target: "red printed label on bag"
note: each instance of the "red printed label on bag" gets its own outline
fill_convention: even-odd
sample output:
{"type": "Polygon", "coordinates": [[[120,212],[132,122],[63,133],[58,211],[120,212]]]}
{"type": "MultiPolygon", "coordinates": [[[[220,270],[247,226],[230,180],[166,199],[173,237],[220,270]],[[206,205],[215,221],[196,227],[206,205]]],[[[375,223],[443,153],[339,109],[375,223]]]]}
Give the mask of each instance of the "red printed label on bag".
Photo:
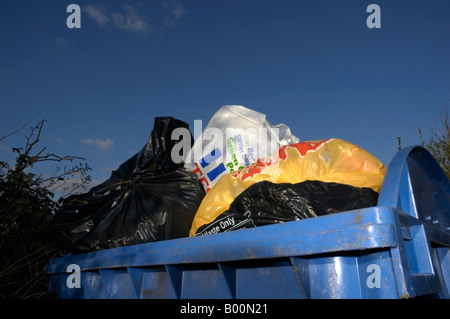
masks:
{"type": "Polygon", "coordinates": [[[334,139],[326,139],[324,140],[316,141],[312,141],[302,142],[285,146],[281,147],[279,150],[279,155],[280,159],[285,160],[286,160],[287,156],[286,147],[295,148],[298,152],[301,158],[302,158],[309,152],[315,152],[319,149],[325,144],[334,139]]]}
{"type": "Polygon", "coordinates": [[[268,166],[279,164],[278,159],[282,160],[286,160],[288,156],[287,153],[287,147],[291,148],[296,149],[302,159],[307,153],[311,152],[315,152],[321,148],[324,145],[334,139],[326,139],[324,140],[316,141],[312,141],[302,142],[285,146],[279,148],[279,156],[277,160],[274,161],[272,158],[262,158],[257,160],[257,162],[239,171],[232,175],[233,178],[239,178],[243,181],[252,178],[256,175],[263,173],[268,166]]]}

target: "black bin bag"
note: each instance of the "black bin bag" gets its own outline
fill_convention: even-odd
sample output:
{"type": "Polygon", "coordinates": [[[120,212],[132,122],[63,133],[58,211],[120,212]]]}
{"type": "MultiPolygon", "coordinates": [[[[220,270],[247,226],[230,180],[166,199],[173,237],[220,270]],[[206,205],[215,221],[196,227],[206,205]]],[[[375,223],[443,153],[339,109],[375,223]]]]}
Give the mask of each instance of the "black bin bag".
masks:
{"type": "Polygon", "coordinates": [[[314,180],[295,184],[285,183],[278,184],[267,181],[258,182],[250,186],[233,200],[228,210],[219,215],[214,221],[197,229],[196,235],[203,235],[254,227],[309,218],[356,209],[376,206],[379,194],[370,188],[360,188],[349,185],[314,180]]]}
{"type": "MultiPolygon", "coordinates": [[[[175,163],[171,157],[172,148],[179,142],[171,139],[172,131],[177,128],[184,128],[188,130],[188,124],[171,117],[157,117],[148,142],[139,152],[118,167],[105,182],[92,188],[86,193],[79,195],[73,195],[64,199],[61,208],[56,212],[52,225],[52,235],[57,245],[71,252],[84,252],[157,241],[188,236],[192,221],[199,205],[205,194],[204,189],[195,174],[183,167],[184,163],[175,163]]],[[[193,139],[191,134],[189,144],[193,145],[193,139]]]]}

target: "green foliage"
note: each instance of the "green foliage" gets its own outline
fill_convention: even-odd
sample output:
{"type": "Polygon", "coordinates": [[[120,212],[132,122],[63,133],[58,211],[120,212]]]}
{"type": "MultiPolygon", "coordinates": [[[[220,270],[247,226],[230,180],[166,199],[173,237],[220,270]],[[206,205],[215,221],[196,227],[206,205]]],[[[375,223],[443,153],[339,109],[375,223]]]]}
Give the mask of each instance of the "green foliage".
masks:
{"type": "MultiPolygon", "coordinates": [[[[421,146],[425,147],[434,157],[441,167],[444,172],[449,179],[450,177],[450,121],[448,113],[447,103],[445,103],[445,109],[443,112],[441,109],[440,126],[430,129],[432,136],[428,142],[423,141],[422,128],[418,126],[419,137],[420,135],[421,146]]],[[[402,137],[397,137],[398,141],[398,150],[402,150],[402,137]]]]}
{"type": "MultiPolygon", "coordinates": [[[[80,181],[72,186],[72,190],[80,188],[84,189],[91,178],[86,173],[90,169],[88,165],[81,163],[70,168],[65,167],[62,171],[58,168],[53,176],[46,176],[35,174],[30,171],[36,163],[52,161],[72,163],[74,160],[85,161],[81,158],[72,156],[62,157],[52,153],[44,153],[46,147],[34,153],[33,147],[37,146],[44,122],[40,121],[37,125],[31,128],[31,133],[26,140],[25,148],[11,148],[17,155],[14,166],[0,160],[0,245],[1,249],[0,260],[0,298],[35,298],[52,297],[48,292],[48,279],[43,272],[50,259],[61,254],[50,238],[50,224],[55,211],[58,207],[58,203],[53,200],[54,195],[50,188],[60,184],[69,177],[80,176],[80,181]]],[[[2,140],[12,134],[0,138],[2,140]]]]}
{"type": "Polygon", "coordinates": [[[419,129],[419,133],[421,137],[422,146],[426,147],[435,158],[442,168],[449,179],[450,177],[450,124],[447,106],[447,103],[444,111],[441,111],[440,126],[436,128],[431,129],[432,135],[431,139],[426,143],[423,140],[420,127],[419,129]]]}

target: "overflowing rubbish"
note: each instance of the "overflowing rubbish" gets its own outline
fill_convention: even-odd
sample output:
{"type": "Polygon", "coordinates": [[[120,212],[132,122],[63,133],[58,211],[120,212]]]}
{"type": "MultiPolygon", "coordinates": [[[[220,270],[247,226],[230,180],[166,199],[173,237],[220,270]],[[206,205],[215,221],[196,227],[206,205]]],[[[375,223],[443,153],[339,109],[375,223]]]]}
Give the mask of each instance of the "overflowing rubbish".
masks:
{"type": "Polygon", "coordinates": [[[75,252],[83,252],[189,236],[188,235],[192,220],[205,192],[197,177],[189,170],[183,167],[183,163],[175,163],[171,157],[171,150],[179,141],[171,139],[172,132],[177,128],[188,130],[188,124],[171,117],[156,117],[152,131],[147,143],[139,152],[119,166],[105,182],[90,189],[88,193],[68,197],[64,200],[61,208],[56,214],[52,225],[55,242],[62,248],[75,252]]]}
{"type": "Polygon", "coordinates": [[[254,163],[236,172],[225,174],[205,196],[193,220],[190,236],[195,236],[198,228],[213,221],[229,208],[234,199],[250,186],[258,182],[265,181],[276,183],[289,183],[294,184],[309,180],[318,180],[324,182],[331,182],[349,185],[357,187],[368,187],[379,193],[386,171],[385,166],[375,157],[363,149],[349,142],[339,139],[332,138],[321,140],[300,142],[295,144],[283,146],[276,152],[269,157],[259,159],[254,163]]]}
{"type": "Polygon", "coordinates": [[[300,142],[286,124],[271,125],[264,114],[239,105],[226,105],[218,110],[195,141],[186,122],[170,117],[156,117],[153,129],[146,145],[136,154],[113,171],[109,179],[85,193],[66,197],[52,222],[52,236],[60,247],[73,252],[85,252],[191,236],[211,234],[303,219],[376,205],[377,198],[386,172],[384,165],[375,157],[363,149],[349,142],[335,138],[300,142]]]}

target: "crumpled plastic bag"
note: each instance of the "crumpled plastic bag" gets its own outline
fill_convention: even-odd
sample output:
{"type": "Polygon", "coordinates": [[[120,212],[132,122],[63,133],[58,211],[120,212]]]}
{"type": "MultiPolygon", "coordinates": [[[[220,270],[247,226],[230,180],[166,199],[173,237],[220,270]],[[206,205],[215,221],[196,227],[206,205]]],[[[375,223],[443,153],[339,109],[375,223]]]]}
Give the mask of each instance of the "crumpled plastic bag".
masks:
{"type": "Polygon", "coordinates": [[[268,181],[263,181],[252,185],[235,198],[228,210],[219,215],[215,220],[208,224],[202,226],[196,231],[196,236],[211,234],[261,226],[310,218],[373,206],[377,205],[378,193],[370,188],[360,188],[349,185],[334,183],[327,183],[319,181],[307,181],[295,184],[285,183],[276,184],[268,181]]]}
{"type": "Polygon", "coordinates": [[[259,159],[254,163],[236,172],[225,174],[205,196],[194,218],[190,232],[190,236],[195,236],[198,228],[211,222],[228,209],[233,200],[246,189],[257,182],[268,181],[275,183],[289,183],[294,184],[309,180],[318,180],[324,182],[331,182],[361,187],[367,187],[372,189],[376,192],[380,191],[386,172],[384,164],[371,154],[355,144],[336,138],[302,142],[281,147],[269,157],[259,159]]]}
{"type": "Polygon", "coordinates": [[[148,142],[139,152],[119,166],[104,183],[90,189],[88,193],[67,197],[55,215],[52,225],[52,233],[54,240],[58,246],[73,252],[83,252],[130,245],[188,236],[191,223],[205,192],[197,177],[180,163],[172,162],[171,150],[179,142],[171,139],[172,131],[177,128],[184,128],[188,130],[188,124],[171,117],[157,117],[148,142]]]}
{"type": "Polygon", "coordinates": [[[184,166],[196,174],[207,192],[227,173],[234,172],[255,162],[261,157],[267,157],[281,146],[299,142],[298,138],[292,134],[289,127],[285,124],[271,125],[264,114],[240,105],[225,105],[214,114],[200,136],[196,140],[193,147],[187,155],[184,166]]]}

